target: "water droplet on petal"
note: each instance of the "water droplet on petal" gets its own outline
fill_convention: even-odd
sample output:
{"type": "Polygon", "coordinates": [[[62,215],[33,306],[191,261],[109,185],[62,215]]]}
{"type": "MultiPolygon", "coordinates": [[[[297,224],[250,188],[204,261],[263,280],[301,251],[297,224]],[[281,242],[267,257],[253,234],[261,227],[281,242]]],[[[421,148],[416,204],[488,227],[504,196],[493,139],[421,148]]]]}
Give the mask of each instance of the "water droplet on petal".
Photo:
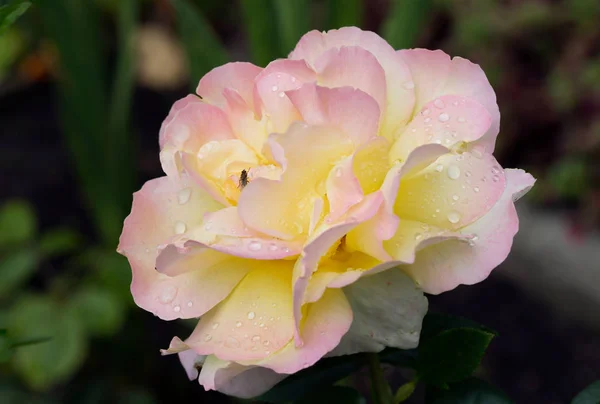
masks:
{"type": "Polygon", "coordinates": [[[428,108],[424,108],[421,113],[421,114],[425,116],[429,114],[430,112],[430,111],[428,108]]]}
{"type": "Polygon", "coordinates": [[[470,171],[466,171],[465,174],[466,177],[471,177],[472,173],[470,171]]]}
{"type": "Polygon", "coordinates": [[[191,188],[185,188],[181,190],[177,193],[178,204],[182,205],[186,204],[190,199],[192,191],[191,188]]]}
{"type": "Polygon", "coordinates": [[[235,325],[238,329],[239,328],[242,326],[242,322],[241,321],[237,321],[235,325]]]}
{"type": "Polygon", "coordinates": [[[476,186],[473,188],[474,192],[479,192],[480,191],[479,187],[476,186]]]}
{"type": "Polygon", "coordinates": [[[422,234],[420,233],[416,233],[415,236],[415,240],[417,241],[421,239],[422,238],[422,234]]]}
{"type": "Polygon", "coordinates": [[[454,224],[458,222],[459,221],[461,216],[460,215],[458,212],[454,211],[453,211],[449,213],[448,213],[447,217],[448,221],[454,224]]]}
{"type": "Polygon", "coordinates": [[[260,340],[262,338],[258,335],[254,335],[251,339],[252,341],[256,342],[260,340]]]}
{"type": "Polygon", "coordinates": [[[178,304],[177,306],[174,306],[173,310],[176,312],[180,312],[181,308],[178,304]]]}
{"type": "Polygon", "coordinates": [[[434,101],[434,105],[438,108],[441,109],[445,107],[445,105],[444,101],[439,98],[434,101]]]}
{"type": "Polygon", "coordinates": [[[492,174],[498,174],[500,172],[498,168],[499,167],[494,166],[491,170],[492,174]]]}
{"type": "Polygon", "coordinates": [[[213,337],[209,334],[206,334],[204,337],[204,341],[209,342],[212,338],[213,337]]]}
{"type": "Polygon", "coordinates": [[[160,302],[164,304],[166,304],[171,303],[174,299],[178,291],[177,287],[171,286],[162,291],[162,292],[159,298],[160,302]]]}
{"type": "Polygon", "coordinates": [[[213,323],[212,327],[211,327],[213,330],[218,328],[219,327],[219,323],[218,322],[214,322],[216,323],[213,323]]]}
{"type": "Polygon", "coordinates": [[[235,348],[239,347],[240,343],[239,342],[236,338],[232,337],[227,337],[224,344],[226,348],[235,348]]]}
{"type": "Polygon", "coordinates": [[[411,129],[412,134],[413,133],[416,133],[418,131],[416,130],[418,129],[415,128],[411,129]]]}
{"type": "Polygon", "coordinates": [[[257,251],[261,250],[262,246],[263,245],[259,242],[257,241],[253,241],[248,244],[248,249],[252,251],[257,251]]]}
{"type": "Polygon", "coordinates": [[[177,221],[175,224],[174,228],[175,234],[181,234],[185,233],[186,229],[186,224],[180,221],[177,221]]]}
{"type": "Polygon", "coordinates": [[[449,178],[455,180],[459,178],[460,176],[460,171],[459,167],[455,165],[452,165],[448,167],[447,174],[449,178]]]}
{"type": "Polygon", "coordinates": [[[482,160],[485,149],[483,147],[479,146],[475,146],[472,150],[472,155],[477,158],[482,160]]]}
{"type": "Polygon", "coordinates": [[[187,304],[188,307],[192,307],[193,306],[193,302],[191,301],[190,300],[187,304]]]}
{"type": "Polygon", "coordinates": [[[278,90],[278,86],[274,85],[275,86],[271,86],[273,87],[271,88],[273,92],[279,91],[278,90]]]}
{"type": "Polygon", "coordinates": [[[442,113],[438,116],[438,120],[441,122],[447,122],[450,118],[449,114],[445,113],[442,113]]]}
{"type": "Polygon", "coordinates": [[[278,246],[276,244],[272,244],[269,246],[269,250],[273,251],[277,251],[278,250],[278,246]]]}
{"type": "Polygon", "coordinates": [[[268,340],[264,340],[266,341],[263,341],[263,345],[265,346],[269,346],[270,344],[270,342],[268,340]]]}
{"type": "Polygon", "coordinates": [[[283,98],[285,95],[285,93],[283,92],[279,92],[278,96],[281,98],[283,98]]]}
{"type": "Polygon", "coordinates": [[[437,172],[441,172],[443,170],[444,166],[442,164],[438,164],[435,168],[435,169],[437,172]]]}
{"type": "Polygon", "coordinates": [[[335,170],[335,176],[339,178],[340,177],[342,176],[342,169],[339,167],[338,166],[335,170]]]}
{"type": "Polygon", "coordinates": [[[425,123],[429,123],[431,120],[431,118],[425,118],[424,121],[425,123]]]}
{"type": "Polygon", "coordinates": [[[492,178],[492,179],[494,182],[498,182],[499,181],[499,177],[496,175],[495,174],[492,178]]]}
{"type": "Polygon", "coordinates": [[[455,195],[452,196],[452,198],[454,201],[458,201],[459,200],[459,196],[455,194],[455,195]]]}
{"type": "Polygon", "coordinates": [[[247,318],[251,320],[255,318],[256,314],[255,316],[255,312],[252,311],[248,312],[247,317],[247,318]]]}

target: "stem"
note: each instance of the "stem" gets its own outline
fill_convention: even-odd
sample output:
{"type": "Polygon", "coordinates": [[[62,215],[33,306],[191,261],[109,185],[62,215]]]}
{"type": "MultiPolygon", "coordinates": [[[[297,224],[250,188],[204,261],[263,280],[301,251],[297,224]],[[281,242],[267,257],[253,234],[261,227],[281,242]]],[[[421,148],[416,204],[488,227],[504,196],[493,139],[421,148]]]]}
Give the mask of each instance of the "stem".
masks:
{"type": "Polygon", "coordinates": [[[416,387],[419,380],[418,374],[414,379],[410,381],[399,387],[394,397],[393,403],[398,404],[403,402],[407,400],[413,393],[416,387]]]}
{"type": "Polygon", "coordinates": [[[392,403],[392,397],[391,390],[383,375],[378,355],[377,353],[366,353],[371,379],[371,386],[374,402],[377,404],[388,404],[392,403]]]}

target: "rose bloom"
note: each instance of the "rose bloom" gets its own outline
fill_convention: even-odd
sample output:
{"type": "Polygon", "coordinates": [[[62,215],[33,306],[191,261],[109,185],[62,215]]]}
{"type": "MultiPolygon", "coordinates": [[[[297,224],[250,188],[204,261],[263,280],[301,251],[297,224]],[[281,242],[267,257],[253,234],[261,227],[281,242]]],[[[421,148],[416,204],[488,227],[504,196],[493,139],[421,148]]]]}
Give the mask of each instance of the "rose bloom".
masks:
{"type": "Polygon", "coordinates": [[[133,274],[131,289],[136,304],[165,320],[199,318],[196,328],[185,341],[175,337],[166,353],[177,353],[190,378],[198,377],[205,389],[214,389],[240,397],[251,397],[263,393],[286,376],[312,365],[322,357],[383,350],[386,346],[406,349],[416,347],[427,302],[423,293],[439,294],[460,285],[480,282],[507,257],[519,223],[513,202],[533,186],[534,178],[520,169],[503,169],[492,155],[499,128],[500,116],[494,92],[480,67],[460,57],[451,59],[445,52],[416,49],[396,51],[377,35],[354,27],[306,34],[287,59],[275,60],[264,69],[248,63],[230,63],[212,70],[200,80],[196,93],[175,102],[160,131],[160,159],[166,176],[149,181],[134,196],[132,211],[125,221],[118,251],[129,259],[133,274]]]}

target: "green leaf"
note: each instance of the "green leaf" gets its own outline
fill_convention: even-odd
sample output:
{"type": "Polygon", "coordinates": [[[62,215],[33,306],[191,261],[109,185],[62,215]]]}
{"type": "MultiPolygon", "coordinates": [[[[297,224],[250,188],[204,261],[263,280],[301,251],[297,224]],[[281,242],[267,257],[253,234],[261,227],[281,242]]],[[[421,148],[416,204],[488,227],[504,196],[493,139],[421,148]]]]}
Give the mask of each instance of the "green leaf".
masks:
{"type": "Polygon", "coordinates": [[[13,352],[11,348],[10,338],[9,337],[6,329],[0,329],[0,364],[7,362],[11,357],[13,352]]]}
{"type": "Polygon", "coordinates": [[[348,26],[361,26],[363,11],[363,0],[329,0],[327,6],[327,13],[328,15],[326,29],[335,29],[348,26]]]}
{"type": "Polygon", "coordinates": [[[329,386],[310,393],[299,400],[293,402],[296,404],[327,404],[331,403],[352,404],[366,404],[367,402],[365,398],[357,391],[351,387],[339,386],[329,386]]]}
{"type": "Polygon", "coordinates": [[[84,326],[87,332],[95,336],[108,336],[113,334],[120,329],[124,319],[125,311],[123,305],[117,296],[109,291],[95,286],[87,286],[77,291],[69,303],[70,308],[78,316],[80,321],[84,326]]]}
{"type": "Polygon", "coordinates": [[[195,90],[198,80],[214,67],[226,64],[229,60],[227,52],[210,25],[201,12],[194,7],[186,0],[172,0],[177,16],[177,23],[180,34],[186,53],[190,70],[192,90],[195,90]]]}
{"type": "Polygon", "coordinates": [[[272,5],[275,12],[280,41],[280,55],[288,55],[294,48],[301,36],[308,32],[310,23],[310,0],[296,0],[292,1],[286,0],[271,0],[272,5]]]}
{"type": "Polygon", "coordinates": [[[275,13],[270,0],[241,0],[240,3],[242,10],[242,14],[247,33],[250,49],[254,63],[263,67],[276,58],[287,55],[278,51],[280,49],[279,32],[274,32],[273,27],[273,22],[275,19],[275,13]]]}
{"type": "Polygon", "coordinates": [[[0,6],[0,35],[22,15],[28,10],[31,5],[29,1],[18,0],[14,0],[6,5],[0,6]]]}
{"type": "Polygon", "coordinates": [[[422,342],[431,338],[445,331],[458,328],[470,328],[483,331],[498,336],[497,332],[472,320],[458,316],[441,313],[432,312],[428,312],[423,321],[420,339],[422,342]]]}
{"type": "Polygon", "coordinates": [[[48,342],[18,347],[13,357],[13,365],[15,370],[27,383],[30,387],[36,390],[44,390],[57,383],[67,380],[79,367],[83,362],[86,352],[86,342],[82,325],[77,317],[47,297],[43,296],[27,296],[19,301],[11,310],[9,321],[9,329],[13,338],[17,340],[45,337],[53,337],[48,342]]]}
{"type": "Polygon", "coordinates": [[[20,286],[28,280],[35,271],[38,264],[38,256],[34,250],[26,249],[21,249],[10,253],[0,259],[0,297],[8,296],[12,292],[17,292],[20,286]]]}
{"type": "Polygon", "coordinates": [[[448,383],[454,383],[465,379],[470,376],[480,363],[487,347],[493,338],[495,334],[472,328],[458,328],[444,331],[420,344],[417,365],[418,374],[425,382],[439,386],[443,386],[448,383]]]}
{"type": "Polygon", "coordinates": [[[133,300],[131,295],[130,288],[132,277],[131,269],[127,259],[114,251],[96,250],[91,250],[81,257],[81,263],[84,267],[93,268],[94,272],[93,278],[98,281],[98,285],[101,285],[117,295],[122,302],[129,302],[133,304],[133,300]]]}
{"type": "Polygon", "coordinates": [[[332,384],[355,372],[364,365],[364,357],[360,354],[323,359],[313,366],[296,373],[285,379],[267,392],[256,399],[273,403],[282,403],[299,399],[300,392],[306,393],[332,384]]]}
{"type": "Polygon", "coordinates": [[[0,209],[0,247],[16,244],[24,243],[30,241],[34,238],[37,228],[37,219],[33,208],[29,202],[22,200],[13,200],[5,203],[0,209]]]}
{"type": "Polygon", "coordinates": [[[382,30],[384,38],[396,49],[402,49],[414,47],[421,32],[430,14],[429,11],[432,5],[432,0],[393,0],[387,19],[384,21],[382,30]]]}
{"type": "Polygon", "coordinates": [[[461,382],[451,385],[449,389],[444,390],[431,386],[427,386],[425,404],[509,404],[513,402],[500,390],[490,385],[486,382],[476,378],[470,378],[461,382]]]}
{"type": "Polygon", "coordinates": [[[40,253],[46,258],[52,258],[70,253],[76,249],[81,245],[82,241],[80,234],[73,230],[68,228],[60,228],[58,229],[53,229],[48,231],[42,235],[39,245],[40,253]]]}
{"type": "Polygon", "coordinates": [[[572,401],[571,404],[600,404],[600,380],[593,383],[580,392],[572,401]]]}

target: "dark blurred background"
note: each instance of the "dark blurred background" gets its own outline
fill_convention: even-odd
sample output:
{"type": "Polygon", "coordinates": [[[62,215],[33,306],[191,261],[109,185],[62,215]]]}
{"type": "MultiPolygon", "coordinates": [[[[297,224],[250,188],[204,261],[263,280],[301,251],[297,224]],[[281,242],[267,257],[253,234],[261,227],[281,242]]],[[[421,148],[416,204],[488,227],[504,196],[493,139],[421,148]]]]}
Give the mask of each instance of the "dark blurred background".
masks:
{"type": "MultiPolygon", "coordinates": [[[[304,32],[354,25],[380,33],[396,48],[425,47],[459,55],[481,65],[497,93],[502,118],[496,156],[503,166],[524,168],[539,179],[535,187],[519,205],[522,226],[510,258],[485,282],[429,298],[433,309],[471,318],[499,331],[478,373],[508,393],[518,403],[567,403],[579,390],[600,377],[600,78],[600,0],[37,0],[30,2],[0,0],[0,14],[11,12],[15,24],[0,24],[0,390],[0,403],[126,403],[227,402],[227,398],[188,381],[175,356],[160,357],[158,350],[167,346],[173,335],[186,336],[193,325],[183,322],[163,322],[133,305],[129,292],[130,272],[126,260],[114,252],[124,217],[130,211],[131,194],[148,179],[162,175],[158,157],[158,130],[174,101],[192,91],[201,76],[213,67],[233,60],[249,60],[262,66],[274,58],[286,56],[304,32]],[[5,350],[7,345],[50,336],[50,341],[5,350]]],[[[393,384],[401,385],[403,374],[392,373],[393,384]]],[[[361,372],[354,379],[358,386],[366,384],[361,372]]]]}

